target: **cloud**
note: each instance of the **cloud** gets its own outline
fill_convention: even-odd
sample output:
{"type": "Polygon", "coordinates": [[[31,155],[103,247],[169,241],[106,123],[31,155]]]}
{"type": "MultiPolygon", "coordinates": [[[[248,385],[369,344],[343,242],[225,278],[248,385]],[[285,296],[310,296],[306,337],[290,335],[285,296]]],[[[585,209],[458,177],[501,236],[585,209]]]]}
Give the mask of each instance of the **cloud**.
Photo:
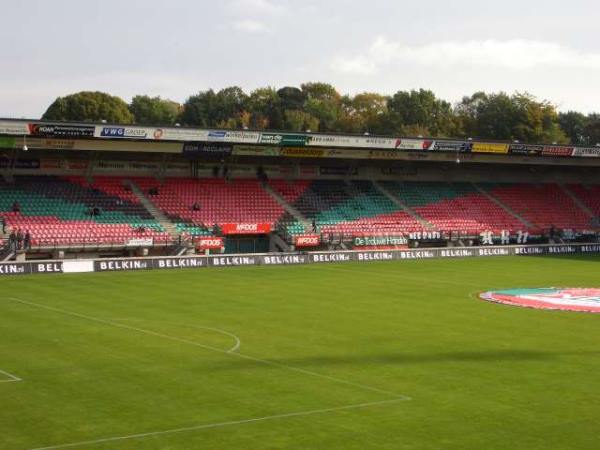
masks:
{"type": "Polygon", "coordinates": [[[239,31],[250,33],[263,33],[271,31],[264,23],[256,20],[248,19],[236,21],[232,24],[232,28],[239,31]]]}
{"type": "Polygon", "coordinates": [[[362,75],[372,75],[388,67],[400,67],[405,64],[443,68],[452,67],[497,68],[515,70],[527,70],[544,67],[583,69],[600,70],[600,53],[587,53],[556,43],[522,39],[506,40],[481,40],[435,42],[419,46],[412,46],[388,40],[384,37],[378,37],[366,51],[353,55],[335,57],[331,67],[336,71],[362,75]]]}
{"type": "Polygon", "coordinates": [[[227,6],[230,12],[236,15],[262,15],[266,14],[273,15],[279,14],[285,11],[285,7],[280,3],[278,4],[271,0],[232,0],[227,6]]]}

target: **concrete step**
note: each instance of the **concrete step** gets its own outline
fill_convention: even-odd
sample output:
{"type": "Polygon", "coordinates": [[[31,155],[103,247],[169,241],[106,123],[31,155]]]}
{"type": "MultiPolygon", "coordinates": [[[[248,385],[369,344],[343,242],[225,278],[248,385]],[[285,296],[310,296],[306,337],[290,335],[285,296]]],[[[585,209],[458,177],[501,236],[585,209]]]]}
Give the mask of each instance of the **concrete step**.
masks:
{"type": "Polygon", "coordinates": [[[425,228],[423,229],[432,230],[436,228],[425,219],[419,215],[409,207],[399,198],[393,194],[384,187],[377,181],[372,181],[373,185],[385,196],[396,205],[403,211],[408,214],[421,224],[425,228]]]}
{"type": "Polygon", "coordinates": [[[560,187],[573,201],[583,212],[591,218],[595,218],[596,216],[590,208],[581,201],[574,192],[569,189],[568,187],[563,184],[559,184],[560,187]]]}
{"type": "Polygon", "coordinates": [[[475,188],[483,195],[491,201],[498,205],[498,206],[517,219],[527,227],[529,228],[533,228],[533,224],[529,222],[494,196],[476,183],[472,183],[475,188]]]}
{"type": "Polygon", "coordinates": [[[148,199],[141,189],[131,180],[126,180],[124,182],[130,186],[132,191],[138,198],[140,202],[146,209],[165,230],[173,239],[177,239],[180,234],[174,224],[165,216],[163,212],[152,203],[150,199],[148,199]]]}
{"type": "Polygon", "coordinates": [[[278,193],[267,183],[263,183],[263,188],[266,192],[270,194],[273,199],[274,199],[290,214],[299,222],[303,225],[305,231],[312,229],[311,222],[307,218],[302,215],[303,214],[291,205],[278,193]]]}

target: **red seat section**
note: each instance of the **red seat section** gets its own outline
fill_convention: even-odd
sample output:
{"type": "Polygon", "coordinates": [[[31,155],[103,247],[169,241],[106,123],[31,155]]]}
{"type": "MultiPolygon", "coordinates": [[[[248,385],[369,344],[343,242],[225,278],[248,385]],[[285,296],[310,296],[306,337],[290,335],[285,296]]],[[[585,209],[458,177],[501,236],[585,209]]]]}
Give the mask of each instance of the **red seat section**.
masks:
{"type": "Polygon", "coordinates": [[[32,237],[32,245],[52,246],[73,245],[126,245],[133,239],[152,239],[153,243],[167,243],[170,237],[148,211],[143,207],[135,196],[123,187],[123,180],[118,178],[99,178],[91,185],[81,178],[63,178],[47,176],[36,177],[16,177],[13,183],[0,182],[0,214],[10,228],[29,231],[32,237]],[[91,214],[94,209],[97,213],[91,214]]]}
{"type": "Polygon", "coordinates": [[[513,185],[496,185],[488,188],[491,194],[538,229],[548,229],[553,226],[560,229],[585,229],[591,226],[591,217],[582,210],[569,195],[562,190],[560,186],[553,184],[543,184],[539,185],[529,184],[515,184],[513,185]]]}
{"type": "Polygon", "coordinates": [[[590,210],[595,217],[600,217],[600,185],[567,185],[568,189],[590,210]]]}
{"type": "Polygon", "coordinates": [[[284,209],[262,186],[259,181],[252,179],[237,179],[229,181],[221,179],[167,179],[161,184],[154,180],[145,178],[134,180],[156,206],[165,212],[172,218],[176,217],[209,227],[215,224],[230,223],[267,223],[273,226],[284,213],[284,209]],[[153,195],[149,193],[152,188],[157,188],[157,194],[153,195]],[[198,210],[193,210],[195,204],[198,210]]]}

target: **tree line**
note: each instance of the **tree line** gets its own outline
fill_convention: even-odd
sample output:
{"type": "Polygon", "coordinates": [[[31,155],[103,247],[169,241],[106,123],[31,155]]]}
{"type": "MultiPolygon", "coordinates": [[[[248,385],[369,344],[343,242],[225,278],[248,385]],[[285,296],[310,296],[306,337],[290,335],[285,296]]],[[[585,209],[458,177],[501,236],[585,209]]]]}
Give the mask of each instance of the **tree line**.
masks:
{"type": "Polygon", "coordinates": [[[182,104],[163,98],[138,95],[128,105],[123,99],[106,93],[85,91],[58,98],[49,106],[43,116],[44,120],[106,122],[122,124],[195,126],[205,128],[247,129],[379,134],[387,135],[485,139],[585,145],[600,143],[600,114],[584,114],[575,111],[558,112],[554,104],[525,93],[490,93],[478,92],[454,104],[439,98],[430,90],[399,91],[390,96],[369,92],[343,96],[331,84],[310,81],[298,87],[260,88],[248,93],[235,86],[216,91],[210,89],[191,96],[182,104]]]}

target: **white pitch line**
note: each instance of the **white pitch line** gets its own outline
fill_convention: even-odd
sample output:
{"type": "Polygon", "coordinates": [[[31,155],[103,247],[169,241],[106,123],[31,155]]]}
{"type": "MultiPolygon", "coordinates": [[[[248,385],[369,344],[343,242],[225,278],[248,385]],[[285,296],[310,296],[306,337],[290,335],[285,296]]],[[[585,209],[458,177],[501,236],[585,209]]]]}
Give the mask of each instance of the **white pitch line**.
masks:
{"type": "Polygon", "coordinates": [[[0,380],[0,383],[17,382],[23,381],[22,379],[5,371],[1,370],[0,369],[0,374],[2,374],[9,378],[8,380],[0,380]]]}
{"type": "Polygon", "coordinates": [[[50,450],[79,447],[86,445],[102,444],[111,442],[143,438],[171,434],[240,425],[271,420],[299,417],[342,411],[353,410],[401,402],[406,400],[404,397],[395,399],[364,403],[347,405],[343,406],[280,414],[240,420],[206,424],[159,431],[142,433],[84,441],[35,448],[30,450],[50,450]]]}
{"type": "Polygon", "coordinates": [[[320,378],[325,379],[350,386],[393,397],[397,399],[411,400],[410,397],[362,384],[353,382],[301,368],[238,353],[231,353],[226,350],[181,338],[176,337],[153,331],[131,326],[105,319],[99,318],[70,311],[32,302],[13,297],[5,297],[6,299],[27,305],[51,311],[62,314],[80,318],[111,326],[117,327],[158,337],[185,344],[196,346],[211,351],[228,355],[236,356],[240,358],[257,362],[320,378]]]}
{"type": "Polygon", "coordinates": [[[138,318],[120,318],[111,320],[115,321],[130,321],[153,322],[157,322],[184,327],[196,328],[197,329],[213,331],[221,334],[226,335],[234,339],[235,343],[233,347],[228,350],[227,349],[227,353],[237,352],[241,346],[241,342],[240,338],[236,335],[230,332],[218,328],[187,324],[168,321],[157,320],[138,318]]]}

